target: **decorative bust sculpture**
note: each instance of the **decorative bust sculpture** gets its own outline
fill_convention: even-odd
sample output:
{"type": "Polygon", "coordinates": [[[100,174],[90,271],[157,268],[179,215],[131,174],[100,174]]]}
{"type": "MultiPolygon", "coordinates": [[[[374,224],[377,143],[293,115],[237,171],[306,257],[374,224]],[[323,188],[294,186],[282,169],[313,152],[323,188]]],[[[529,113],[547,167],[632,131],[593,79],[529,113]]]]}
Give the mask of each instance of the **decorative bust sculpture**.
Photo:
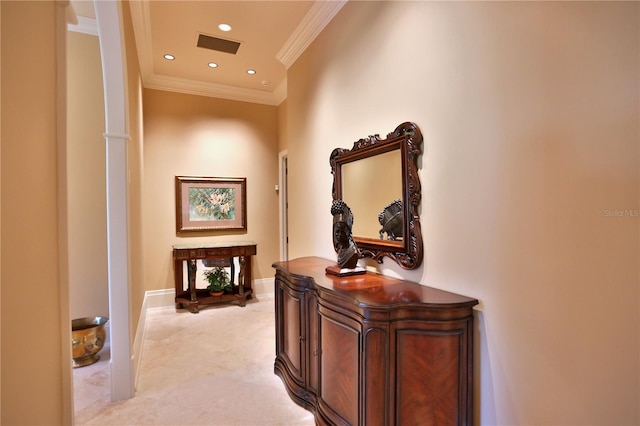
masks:
{"type": "Polygon", "coordinates": [[[342,200],[334,200],[331,207],[331,213],[333,216],[333,244],[338,256],[337,261],[337,266],[327,268],[327,272],[336,275],[351,275],[365,272],[364,268],[357,268],[357,262],[360,257],[360,253],[352,236],[352,229],[354,217],[348,205],[342,200]]]}
{"type": "Polygon", "coordinates": [[[378,218],[379,222],[382,226],[379,232],[380,239],[384,239],[384,233],[388,234],[386,239],[396,241],[394,240],[402,239],[403,235],[403,211],[402,200],[398,199],[390,203],[379,213],[378,218]]]}
{"type": "Polygon", "coordinates": [[[333,240],[334,248],[338,255],[338,265],[342,268],[355,268],[358,258],[358,252],[356,244],[352,237],[352,228],[354,219],[351,211],[347,204],[342,200],[334,200],[331,207],[331,213],[333,216],[333,240]]]}

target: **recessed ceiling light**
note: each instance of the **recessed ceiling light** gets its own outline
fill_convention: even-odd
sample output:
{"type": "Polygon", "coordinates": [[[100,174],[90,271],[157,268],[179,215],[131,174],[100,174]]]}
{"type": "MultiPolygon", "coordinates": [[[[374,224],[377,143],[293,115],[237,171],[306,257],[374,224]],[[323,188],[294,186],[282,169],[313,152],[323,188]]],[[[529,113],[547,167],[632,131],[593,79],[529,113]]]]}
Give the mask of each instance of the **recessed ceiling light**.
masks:
{"type": "Polygon", "coordinates": [[[214,68],[218,67],[218,64],[213,62],[209,62],[211,63],[208,63],[208,66],[212,68],[214,68]]]}
{"type": "Polygon", "coordinates": [[[251,75],[255,75],[256,73],[256,71],[252,69],[249,69],[245,72],[247,72],[247,74],[251,75]]]}
{"type": "Polygon", "coordinates": [[[224,23],[220,24],[219,23],[218,28],[222,31],[227,32],[231,30],[233,28],[229,25],[224,23]]]}
{"type": "Polygon", "coordinates": [[[174,60],[175,58],[175,56],[170,54],[165,54],[163,57],[167,60],[174,60]]]}

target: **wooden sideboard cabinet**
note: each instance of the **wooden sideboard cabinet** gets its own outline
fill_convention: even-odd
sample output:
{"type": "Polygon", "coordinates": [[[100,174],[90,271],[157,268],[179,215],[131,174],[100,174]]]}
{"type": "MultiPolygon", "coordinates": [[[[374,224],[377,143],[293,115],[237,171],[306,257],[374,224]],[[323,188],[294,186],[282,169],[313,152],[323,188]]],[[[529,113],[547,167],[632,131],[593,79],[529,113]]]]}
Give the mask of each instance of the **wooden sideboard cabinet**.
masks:
{"type": "Polygon", "coordinates": [[[288,393],[295,402],[314,413],[318,425],[472,425],[473,308],[478,300],[410,282],[372,273],[343,277],[325,274],[325,268],[336,263],[315,256],[272,264],[276,270],[275,283],[276,353],[274,371],[283,381],[288,393]]]}

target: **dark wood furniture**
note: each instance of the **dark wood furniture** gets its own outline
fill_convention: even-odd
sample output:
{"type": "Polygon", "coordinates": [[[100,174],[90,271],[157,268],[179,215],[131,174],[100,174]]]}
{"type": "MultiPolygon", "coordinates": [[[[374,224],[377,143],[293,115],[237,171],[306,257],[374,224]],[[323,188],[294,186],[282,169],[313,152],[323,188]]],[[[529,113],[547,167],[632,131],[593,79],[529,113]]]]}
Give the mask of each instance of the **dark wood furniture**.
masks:
{"type": "Polygon", "coordinates": [[[335,262],[314,257],[275,263],[276,356],[273,370],[282,379],[289,394],[296,403],[314,412],[317,425],[472,425],[473,307],[479,302],[475,299],[417,284],[372,273],[343,277],[325,274],[325,268],[335,262]]]}
{"type": "Polygon", "coordinates": [[[333,200],[342,199],[352,208],[356,207],[346,194],[343,166],[356,162],[360,163],[357,180],[371,183],[371,191],[355,193],[379,206],[377,211],[372,204],[363,211],[354,211],[356,221],[362,221],[364,217],[373,215],[377,216],[381,209],[395,200],[389,199],[376,199],[376,188],[380,182],[381,170],[371,166],[367,160],[382,154],[399,151],[400,164],[396,165],[401,171],[401,188],[396,189],[403,195],[400,201],[402,206],[402,238],[395,240],[382,239],[382,229],[379,235],[361,235],[354,230],[353,238],[363,256],[375,259],[380,264],[386,256],[405,269],[415,269],[421,265],[423,258],[423,242],[418,208],[421,202],[421,186],[418,170],[418,159],[422,152],[423,137],[418,126],[410,121],[399,124],[384,140],[377,134],[356,141],[351,149],[335,148],[330,155],[330,164],[334,180],[332,194],[333,200]]]}
{"type": "MultiPolygon", "coordinates": [[[[246,300],[252,298],[252,279],[251,256],[256,255],[257,250],[255,242],[226,242],[222,243],[182,244],[173,246],[174,273],[175,287],[175,298],[176,308],[186,307],[193,313],[199,312],[199,306],[204,305],[237,301],[240,306],[245,306],[246,300]],[[196,289],[197,260],[218,259],[224,262],[217,262],[220,266],[229,265],[233,266],[233,257],[239,257],[239,266],[238,283],[233,283],[233,293],[212,297],[206,289],[196,289]],[[183,265],[186,261],[187,267],[188,285],[185,290],[183,279],[183,265]]],[[[233,281],[234,273],[232,268],[231,277],[233,281]]]]}

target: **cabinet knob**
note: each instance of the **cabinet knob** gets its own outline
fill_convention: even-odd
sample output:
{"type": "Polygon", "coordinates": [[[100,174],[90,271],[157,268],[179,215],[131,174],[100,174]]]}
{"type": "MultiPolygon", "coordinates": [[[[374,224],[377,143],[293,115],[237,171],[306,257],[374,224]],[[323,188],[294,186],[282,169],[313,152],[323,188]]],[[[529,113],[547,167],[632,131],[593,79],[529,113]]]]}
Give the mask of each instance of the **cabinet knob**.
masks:
{"type": "Polygon", "coordinates": [[[301,343],[304,342],[304,337],[303,336],[299,336],[299,340],[301,343]]]}

